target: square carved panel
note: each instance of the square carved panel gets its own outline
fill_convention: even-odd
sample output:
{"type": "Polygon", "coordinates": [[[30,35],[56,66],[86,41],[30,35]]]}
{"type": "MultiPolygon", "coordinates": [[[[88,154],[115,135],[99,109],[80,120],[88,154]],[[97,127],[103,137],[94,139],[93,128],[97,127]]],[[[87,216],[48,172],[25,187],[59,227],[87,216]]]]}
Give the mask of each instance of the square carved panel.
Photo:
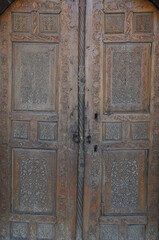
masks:
{"type": "Polygon", "coordinates": [[[28,223],[18,222],[12,222],[11,225],[11,239],[16,240],[28,240],[29,238],[29,225],[28,223]]]}
{"type": "Polygon", "coordinates": [[[117,151],[103,152],[103,178],[102,182],[103,188],[102,192],[103,197],[104,207],[104,215],[112,213],[121,214],[125,214],[132,213],[130,214],[143,213],[146,211],[147,200],[146,199],[147,185],[146,187],[147,175],[146,171],[147,167],[147,160],[146,162],[147,155],[147,151],[143,150],[138,151],[132,150],[119,150],[117,151]]]}
{"type": "Polygon", "coordinates": [[[131,139],[134,140],[149,140],[150,132],[150,126],[149,122],[135,122],[131,123],[131,139]]]}
{"type": "Polygon", "coordinates": [[[18,43],[14,43],[13,46],[13,92],[12,94],[13,110],[22,111],[56,111],[57,82],[58,46],[55,44],[50,44],[18,43]]]}
{"type": "Polygon", "coordinates": [[[125,14],[123,13],[117,13],[115,14],[105,14],[105,33],[107,34],[111,34],[124,33],[125,23],[124,25],[125,21],[125,14]]]}
{"type": "Polygon", "coordinates": [[[13,149],[12,154],[12,204],[13,212],[32,213],[51,214],[55,214],[56,196],[56,151],[28,149],[13,149]]]}
{"type": "Polygon", "coordinates": [[[58,33],[59,31],[59,14],[40,14],[40,32],[43,33],[58,33]]]}
{"type": "Polygon", "coordinates": [[[13,121],[12,124],[12,135],[13,139],[23,139],[27,140],[28,139],[29,129],[29,122],[27,121],[13,121]]]}
{"type": "Polygon", "coordinates": [[[39,122],[38,125],[38,130],[39,140],[46,141],[57,141],[57,122],[39,122]]]}
{"type": "Polygon", "coordinates": [[[104,77],[104,112],[119,112],[123,113],[130,112],[149,112],[150,90],[150,70],[151,58],[150,53],[151,49],[151,45],[146,43],[128,43],[124,44],[107,44],[105,47],[104,77]]]}
{"type": "Polygon", "coordinates": [[[146,229],[145,225],[128,225],[127,232],[127,239],[130,240],[136,240],[134,239],[138,240],[137,239],[141,240],[145,240],[146,238],[146,229]]]}
{"type": "Polygon", "coordinates": [[[134,13],[134,32],[137,33],[153,33],[153,13],[134,13]]]}
{"type": "Polygon", "coordinates": [[[46,240],[54,240],[55,238],[55,225],[51,223],[41,223],[37,224],[37,239],[40,240],[44,239],[44,240],[48,239],[46,240]]]}
{"type": "Polygon", "coordinates": [[[30,18],[30,14],[26,13],[13,13],[12,16],[12,28],[14,32],[24,33],[28,33],[30,32],[31,22],[30,18]]]}
{"type": "Polygon", "coordinates": [[[118,225],[112,224],[107,224],[105,225],[101,225],[100,228],[100,240],[107,240],[105,239],[110,240],[119,240],[119,229],[118,225]]]}
{"type": "Polygon", "coordinates": [[[121,141],[122,139],[122,123],[120,122],[106,122],[108,123],[103,123],[103,141],[121,141]]]}

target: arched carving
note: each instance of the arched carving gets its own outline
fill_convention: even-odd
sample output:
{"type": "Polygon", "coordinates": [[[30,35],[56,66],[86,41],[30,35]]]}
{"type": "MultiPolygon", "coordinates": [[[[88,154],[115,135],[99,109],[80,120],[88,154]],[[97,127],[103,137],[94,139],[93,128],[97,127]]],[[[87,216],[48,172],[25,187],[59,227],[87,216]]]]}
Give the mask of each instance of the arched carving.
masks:
{"type": "MultiPolygon", "coordinates": [[[[15,1],[16,0],[0,0],[0,15],[6,10],[11,3],[15,1]]],[[[159,7],[159,0],[148,0],[151,1],[158,9],[159,7]]]]}

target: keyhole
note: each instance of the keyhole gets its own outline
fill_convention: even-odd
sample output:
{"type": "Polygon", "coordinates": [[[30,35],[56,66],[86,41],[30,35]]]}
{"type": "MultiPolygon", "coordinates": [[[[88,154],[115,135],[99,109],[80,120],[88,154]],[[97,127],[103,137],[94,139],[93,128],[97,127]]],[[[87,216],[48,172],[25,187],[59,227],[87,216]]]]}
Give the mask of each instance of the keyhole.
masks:
{"type": "Polygon", "coordinates": [[[97,152],[98,150],[98,146],[96,144],[94,147],[94,152],[97,152]]]}
{"type": "Polygon", "coordinates": [[[95,113],[94,118],[97,122],[98,120],[98,113],[95,113]]]}

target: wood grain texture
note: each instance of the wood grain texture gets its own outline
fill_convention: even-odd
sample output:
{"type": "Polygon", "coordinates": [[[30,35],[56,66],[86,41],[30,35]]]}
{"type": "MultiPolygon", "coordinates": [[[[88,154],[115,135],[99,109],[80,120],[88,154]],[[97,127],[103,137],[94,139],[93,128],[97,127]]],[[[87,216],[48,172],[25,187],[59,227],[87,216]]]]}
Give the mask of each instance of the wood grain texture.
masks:
{"type": "Polygon", "coordinates": [[[0,239],[28,239],[32,240],[37,239],[65,239],[69,240],[75,238],[76,222],[76,196],[77,174],[77,165],[78,147],[73,141],[72,130],[74,125],[78,120],[77,116],[78,106],[78,29],[78,0],[74,1],[37,1],[29,0],[19,1],[17,0],[6,10],[0,18],[0,90],[1,94],[0,99],[0,128],[1,132],[0,143],[0,233],[0,239]]]}
{"type": "Polygon", "coordinates": [[[159,199],[159,95],[159,12],[153,3],[147,0],[87,0],[86,2],[77,0],[22,0],[15,0],[10,6],[0,17],[0,239],[8,240],[15,239],[36,240],[40,239],[57,240],[132,240],[136,239],[159,240],[159,207],[158,203],[159,199]],[[77,139],[73,139],[76,132],[77,139]],[[78,129],[81,135],[79,140],[78,129]]]}
{"type": "Polygon", "coordinates": [[[159,180],[158,150],[156,147],[158,143],[158,126],[157,121],[159,121],[158,109],[158,82],[157,78],[158,74],[157,68],[158,60],[158,48],[159,14],[156,8],[148,1],[133,1],[107,0],[103,1],[95,0],[91,1],[87,1],[86,44],[86,109],[87,113],[86,124],[86,134],[90,133],[92,142],[87,144],[85,178],[84,213],[84,239],[96,240],[97,239],[116,239],[121,240],[140,239],[157,240],[159,236],[158,208],[159,194],[158,184],[159,180]],[[144,90],[139,90],[142,86],[144,90]]]}

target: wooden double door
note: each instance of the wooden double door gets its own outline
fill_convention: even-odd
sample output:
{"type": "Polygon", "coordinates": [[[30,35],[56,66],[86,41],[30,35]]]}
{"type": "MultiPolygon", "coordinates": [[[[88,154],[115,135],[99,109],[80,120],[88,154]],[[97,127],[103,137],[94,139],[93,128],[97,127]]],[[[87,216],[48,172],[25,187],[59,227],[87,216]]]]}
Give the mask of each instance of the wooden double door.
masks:
{"type": "Polygon", "coordinates": [[[73,0],[54,0],[50,1],[38,0],[15,0],[12,4],[0,17],[0,239],[7,240],[43,240],[159,240],[159,80],[159,11],[149,0],[87,0],[85,6],[85,1],[73,0]]]}

